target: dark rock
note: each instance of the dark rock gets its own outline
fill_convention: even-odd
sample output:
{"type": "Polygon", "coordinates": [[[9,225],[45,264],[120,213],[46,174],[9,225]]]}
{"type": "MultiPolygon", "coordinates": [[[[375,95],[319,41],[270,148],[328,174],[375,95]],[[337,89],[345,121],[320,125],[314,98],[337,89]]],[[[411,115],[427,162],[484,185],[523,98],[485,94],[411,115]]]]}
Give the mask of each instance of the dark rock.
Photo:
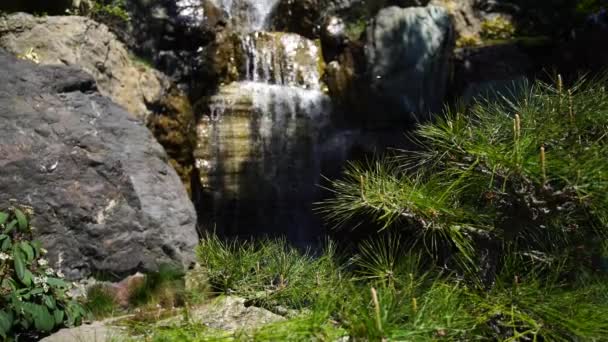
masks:
{"type": "Polygon", "coordinates": [[[498,92],[504,95],[515,91],[521,87],[523,81],[533,72],[535,68],[530,56],[516,44],[501,44],[496,45],[456,49],[453,59],[454,67],[453,79],[451,89],[453,98],[462,98],[466,104],[477,96],[488,97],[492,91],[498,92]]]}
{"type": "Polygon", "coordinates": [[[84,17],[76,16],[55,16],[37,17],[24,12],[0,17],[0,47],[17,55],[26,53],[30,49],[37,57],[38,63],[74,66],[82,69],[93,76],[101,94],[107,96],[113,101],[122,106],[137,117],[144,118],[150,115],[154,106],[159,103],[170,88],[169,78],[146,64],[134,58],[127,49],[106,26],[84,17]]]}
{"type": "Polygon", "coordinates": [[[322,9],[319,0],[283,0],[278,3],[273,14],[272,24],[272,28],[277,31],[283,31],[296,33],[309,38],[314,38],[318,36],[321,17],[321,13],[322,9]]]}
{"type": "Polygon", "coordinates": [[[346,25],[342,19],[336,16],[331,16],[326,18],[321,27],[320,37],[322,46],[322,49],[325,61],[330,61],[334,60],[344,47],[347,40],[346,25]]]}
{"type": "Polygon", "coordinates": [[[0,50],[0,132],[0,203],[7,205],[12,201],[33,207],[35,212],[32,223],[37,237],[49,252],[49,259],[54,268],[62,270],[70,280],[102,274],[118,277],[129,275],[137,271],[153,271],[162,263],[172,263],[187,267],[193,260],[193,249],[197,241],[195,211],[175,171],[167,163],[167,156],[148,130],[123,109],[93,90],[93,78],[81,71],[63,66],[40,66],[18,59],[0,50]]]}
{"type": "Polygon", "coordinates": [[[448,14],[443,8],[432,6],[407,8],[389,7],[380,11],[367,29],[367,43],[366,48],[367,70],[377,112],[384,113],[384,120],[404,120],[410,113],[410,119],[420,119],[430,113],[441,111],[446,91],[447,82],[450,69],[449,62],[454,42],[454,34],[452,24],[448,14]]]}

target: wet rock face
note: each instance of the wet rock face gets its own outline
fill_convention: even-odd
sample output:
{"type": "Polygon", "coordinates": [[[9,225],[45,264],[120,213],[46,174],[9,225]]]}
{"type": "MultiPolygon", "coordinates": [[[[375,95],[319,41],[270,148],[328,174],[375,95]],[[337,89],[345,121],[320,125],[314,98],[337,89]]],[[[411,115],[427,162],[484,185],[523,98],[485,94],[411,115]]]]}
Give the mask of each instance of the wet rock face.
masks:
{"type": "Polygon", "coordinates": [[[320,20],[322,20],[321,14],[323,10],[320,0],[283,0],[278,3],[274,10],[271,26],[274,30],[278,31],[293,32],[309,38],[315,38],[319,32],[320,20]]]}
{"type": "Polygon", "coordinates": [[[291,86],[297,86],[308,89],[321,89],[320,81],[323,64],[320,47],[314,42],[296,34],[286,33],[253,32],[243,38],[244,53],[246,54],[246,72],[243,79],[259,82],[291,86]]]}
{"type": "Polygon", "coordinates": [[[129,53],[126,48],[106,26],[84,17],[72,16],[60,16],[38,17],[23,13],[0,17],[0,46],[16,55],[23,54],[32,49],[41,64],[76,66],[93,75],[102,94],[109,97],[139,118],[145,118],[152,112],[151,108],[160,101],[169,87],[169,81],[167,77],[148,66],[135,60],[129,53]]]}
{"type": "Polygon", "coordinates": [[[215,223],[219,233],[230,235],[246,235],[253,234],[286,235],[292,241],[298,243],[310,243],[319,237],[320,233],[312,229],[320,226],[311,215],[311,207],[318,192],[316,186],[320,179],[322,159],[322,147],[326,132],[330,111],[329,98],[319,91],[292,87],[250,82],[239,82],[222,87],[219,93],[207,100],[207,108],[198,126],[198,147],[195,151],[196,165],[200,173],[201,191],[195,199],[205,211],[204,226],[212,228],[215,223]]]}
{"type": "Polygon", "coordinates": [[[187,266],[194,260],[193,249],[197,243],[196,218],[193,206],[174,169],[167,164],[167,156],[148,130],[123,109],[98,93],[93,77],[75,69],[59,66],[38,66],[29,62],[19,60],[4,51],[0,51],[0,132],[0,203],[9,204],[11,200],[33,207],[35,213],[32,223],[37,237],[48,251],[52,267],[62,270],[70,279],[79,279],[94,274],[109,274],[120,277],[139,271],[153,271],[159,264],[168,263],[187,266]]]}
{"type": "Polygon", "coordinates": [[[525,79],[535,71],[535,67],[532,61],[532,56],[529,55],[515,43],[456,49],[453,59],[454,67],[453,79],[450,87],[452,97],[462,99],[465,103],[469,103],[475,98],[486,98],[494,93],[495,98],[497,93],[509,97],[517,92],[525,79]]]}
{"type": "Polygon", "coordinates": [[[367,70],[371,87],[377,106],[377,111],[387,113],[386,120],[403,120],[407,113],[411,113],[410,119],[421,119],[431,113],[440,111],[444,100],[449,72],[449,60],[454,42],[452,23],[447,12],[441,8],[433,6],[408,8],[390,7],[381,10],[368,27],[366,51],[367,70]]]}

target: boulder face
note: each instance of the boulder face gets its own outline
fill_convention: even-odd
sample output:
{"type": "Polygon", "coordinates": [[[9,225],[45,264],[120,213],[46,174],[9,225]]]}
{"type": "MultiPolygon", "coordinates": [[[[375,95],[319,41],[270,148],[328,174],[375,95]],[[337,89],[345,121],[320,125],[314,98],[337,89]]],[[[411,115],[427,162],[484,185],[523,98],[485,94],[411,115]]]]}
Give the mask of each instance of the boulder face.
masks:
{"type": "Polygon", "coordinates": [[[169,86],[168,79],[164,75],[132,57],[125,47],[107,27],[87,18],[75,16],[60,16],[38,17],[23,13],[0,17],[0,47],[18,55],[31,51],[36,54],[41,64],[77,66],[94,76],[101,93],[139,117],[145,117],[152,112],[151,108],[158,103],[169,86]]]}
{"type": "Polygon", "coordinates": [[[200,216],[203,227],[212,227],[216,225],[218,233],[229,235],[286,235],[290,241],[299,244],[314,242],[320,235],[320,231],[313,231],[312,227],[319,227],[308,210],[318,195],[316,185],[320,180],[320,169],[324,159],[322,151],[327,132],[330,109],[330,99],[319,91],[294,87],[252,82],[235,82],[220,88],[219,93],[206,100],[200,111],[203,115],[197,127],[198,144],[195,153],[196,166],[199,170],[201,191],[193,196],[198,208],[206,208],[200,216]]]}
{"type": "Polygon", "coordinates": [[[392,6],[381,10],[367,29],[367,43],[365,49],[368,76],[372,90],[376,111],[388,114],[387,120],[403,120],[406,114],[411,112],[411,119],[420,119],[430,113],[440,111],[445,95],[449,72],[449,60],[453,45],[453,27],[448,13],[442,8],[433,6],[402,8],[392,6]]]}
{"type": "Polygon", "coordinates": [[[168,165],[166,154],[147,129],[122,108],[97,92],[94,79],[82,71],[62,66],[40,66],[17,59],[5,51],[0,50],[0,143],[0,203],[4,206],[13,203],[31,206],[34,211],[33,223],[35,234],[49,252],[49,259],[52,266],[63,271],[70,280],[103,274],[121,277],[139,271],[156,270],[159,264],[172,263],[183,266],[191,265],[197,239],[195,210],[174,169],[168,165]]]}

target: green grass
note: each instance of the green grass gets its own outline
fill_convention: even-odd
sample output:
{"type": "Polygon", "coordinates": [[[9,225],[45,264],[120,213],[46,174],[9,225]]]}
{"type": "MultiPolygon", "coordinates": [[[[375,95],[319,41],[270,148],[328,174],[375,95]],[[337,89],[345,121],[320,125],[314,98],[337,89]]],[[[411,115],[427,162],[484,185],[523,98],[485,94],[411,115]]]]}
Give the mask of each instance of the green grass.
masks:
{"type": "Polygon", "coordinates": [[[184,305],[187,295],[184,280],[184,272],[178,268],[171,265],[161,265],[158,271],[146,274],[142,285],[133,289],[129,296],[129,301],[132,307],[141,307],[145,306],[154,307],[158,305],[165,308],[171,308],[184,305]]]}
{"type": "Polygon", "coordinates": [[[324,254],[320,257],[314,257],[308,253],[302,253],[286,244],[284,240],[265,240],[249,243],[245,243],[235,240],[223,241],[214,235],[210,235],[203,239],[197,250],[198,259],[201,266],[201,270],[209,280],[213,290],[220,293],[235,294],[248,298],[257,305],[269,309],[279,306],[297,309],[314,304],[317,298],[317,289],[335,285],[340,274],[335,263],[333,246],[329,244],[324,254]]]}
{"type": "Polygon", "coordinates": [[[101,319],[114,316],[114,315],[123,311],[115,301],[114,297],[101,285],[95,285],[87,290],[87,296],[86,300],[85,307],[93,316],[96,319],[101,319]]]}
{"type": "MultiPolygon", "coordinates": [[[[188,320],[188,310],[184,309],[184,319],[180,323],[158,326],[152,321],[131,322],[132,334],[147,341],[334,341],[349,335],[353,340],[445,341],[472,341],[476,340],[523,341],[536,339],[545,341],[600,340],[606,336],[608,324],[608,283],[604,278],[590,273],[575,280],[561,279],[562,269],[558,266],[549,273],[545,270],[531,271],[522,260],[504,260],[505,268],[497,275],[495,284],[489,288],[481,288],[452,272],[432,266],[420,255],[407,253],[395,235],[373,239],[361,244],[357,254],[348,259],[338,258],[334,253],[313,257],[293,250],[282,240],[266,240],[259,242],[223,241],[210,234],[203,241],[198,250],[200,261],[207,261],[199,272],[206,272],[212,283],[223,285],[226,273],[231,273],[228,287],[215,287],[219,294],[236,295],[271,309],[279,304],[297,308],[287,320],[251,329],[230,333],[212,329],[188,320]],[[282,250],[299,270],[313,270],[336,282],[314,280],[314,289],[302,276],[311,272],[285,271],[275,262],[260,257],[272,251],[278,254],[282,250]],[[278,270],[283,270],[286,287],[293,287],[280,296],[269,291],[268,297],[259,298],[258,289],[274,288],[271,281],[278,270]],[[255,259],[266,260],[265,266],[258,269],[242,266],[255,259]]],[[[280,260],[286,256],[276,256],[280,260]]]]}

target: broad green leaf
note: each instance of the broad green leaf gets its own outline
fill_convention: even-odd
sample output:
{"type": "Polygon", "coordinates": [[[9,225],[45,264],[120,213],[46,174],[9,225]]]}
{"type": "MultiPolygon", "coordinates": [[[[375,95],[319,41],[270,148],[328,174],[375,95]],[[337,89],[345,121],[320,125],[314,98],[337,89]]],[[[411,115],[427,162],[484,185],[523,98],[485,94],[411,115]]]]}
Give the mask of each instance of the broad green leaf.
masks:
{"type": "Polygon", "coordinates": [[[12,315],[5,311],[1,310],[0,311],[0,337],[1,335],[4,339],[8,334],[8,333],[11,329],[13,323],[13,319],[12,315]]]}
{"type": "Polygon", "coordinates": [[[41,250],[42,246],[40,241],[38,240],[33,240],[35,241],[30,241],[30,245],[31,245],[35,253],[35,257],[38,258],[41,256],[41,250]]]}
{"type": "Polygon", "coordinates": [[[17,285],[14,279],[10,278],[4,278],[0,284],[0,287],[7,288],[8,288],[12,291],[14,291],[17,289],[17,285]]]}
{"type": "Polygon", "coordinates": [[[56,288],[65,288],[69,287],[69,284],[63,280],[58,278],[48,277],[47,282],[50,286],[52,286],[56,288]]]}
{"type": "Polygon", "coordinates": [[[0,212],[0,225],[1,225],[5,224],[8,219],[9,215],[8,214],[4,212],[0,212]]]}
{"type": "Polygon", "coordinates": [[[56,305],[56,303],[55,299],[51,296],[45,295],[44,298],[44,302],[46,306],[50,309],[55,309],[56,305]]]}
{"type": "Polygon", "coordinates": [[[18,222],[17,220],[13,220],[7,225],[5,230],[4,233],[7,234],[11,232],[16,226],[18,222]]]}
{"type": "Polygon", "coordinates": [[[28,225],[27,219],[24,213],[20,210],[15,208],[14,213],[17,219],[20,231],[25,232],[27,231],[28,225]]]}
{"type": "Polygon", "coordinates": [[[17,275],[18,278],[23,281],[25,277],[26,266],[23,254],[20,249],[19,249],[15,246],[13,249],[13,259],[15,271],[17,275]]]}
{"type": "Polygon", "coordinates": [[[28,293],[31,295],[35,295],[39,294],[44,293],[44,290],[41,288],[36,288],[32,290],[28,293]]]}
{"type": "Polygon", "coordinates": [[[55,325],[55,318],[50,313],[46,306],[36,305],[34,317],[34,324],[37,330],[47,332],[51,331],[55,325]]]}
{"type": "Polygon", "coordinates": [[[65,315],[63,310],[54,310],[54,314],[55,322],[56,325],[61,325],[63,322],[65,315]]]}
{"type": "Polygon", "coordinates": [[[5,251],[9,251],[12,245],[12,241],[10,237],[3,239],[2,243],[0,246],[0,251],[7,252],[5,251]]]}
{"type": "Polygon", "coordinates": [[[24,241],[20,243],[20,247],[22,251],[26,254],[27,259],[26,260],[28,261],[32,261],[34,258],[34,251],[33,249],[28,242],[24,241]]]}
{"type": "Polygon", "coordinates": [[[28,286],[28,287],[32,285],[33,274],[28,270],[26,268],[22,281],[24,284],[24,285],[28,286]]]}

